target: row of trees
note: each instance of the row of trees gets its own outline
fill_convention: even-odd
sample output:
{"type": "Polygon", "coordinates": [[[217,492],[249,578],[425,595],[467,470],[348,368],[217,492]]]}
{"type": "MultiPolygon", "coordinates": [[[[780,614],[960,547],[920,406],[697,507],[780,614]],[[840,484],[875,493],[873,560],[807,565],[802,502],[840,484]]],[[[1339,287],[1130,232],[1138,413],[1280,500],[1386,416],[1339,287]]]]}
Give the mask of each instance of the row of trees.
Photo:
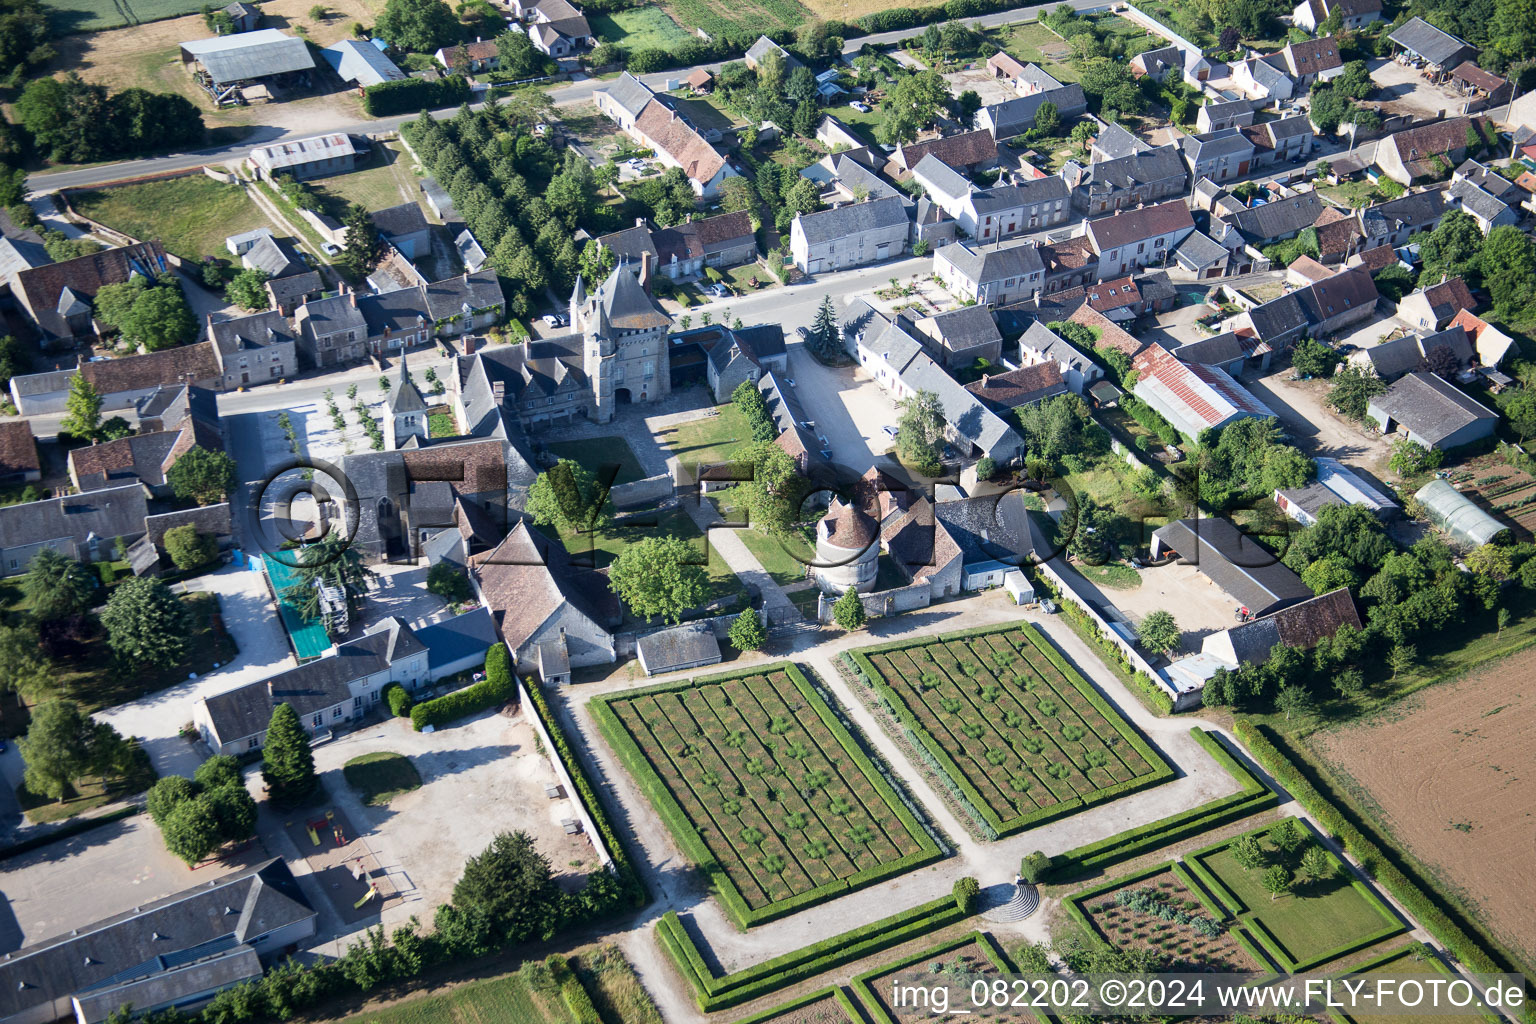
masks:
{"type": "Polygon", "coordinates": [[[56,162],[80,163],[147,153],[168,148],[196,146],[205,138],[202,114],[192,102],[179,95],[132,88],[110,95],[105,86],[85,81],[73,72],[63,78],[39,77],[30,82],[13,105],[17,120],[30,136],[39,153],[56,162]]]}

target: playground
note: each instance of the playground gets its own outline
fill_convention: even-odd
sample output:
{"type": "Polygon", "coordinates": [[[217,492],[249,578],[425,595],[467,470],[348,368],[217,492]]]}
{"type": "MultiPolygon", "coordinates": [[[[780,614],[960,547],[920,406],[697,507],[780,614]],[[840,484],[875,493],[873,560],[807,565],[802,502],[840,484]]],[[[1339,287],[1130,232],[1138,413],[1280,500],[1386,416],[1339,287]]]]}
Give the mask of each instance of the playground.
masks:
{"type": "Polygon", "coordinates": [[[402,898],[396,877],[386,871],[365,839],[359,836],[342,810],[334,805],[295,813],[283,819],[283,827],[290,841],[301,852],[317,885],[326,892],[338,916],[349,925],[375,917],[402,898]]]}

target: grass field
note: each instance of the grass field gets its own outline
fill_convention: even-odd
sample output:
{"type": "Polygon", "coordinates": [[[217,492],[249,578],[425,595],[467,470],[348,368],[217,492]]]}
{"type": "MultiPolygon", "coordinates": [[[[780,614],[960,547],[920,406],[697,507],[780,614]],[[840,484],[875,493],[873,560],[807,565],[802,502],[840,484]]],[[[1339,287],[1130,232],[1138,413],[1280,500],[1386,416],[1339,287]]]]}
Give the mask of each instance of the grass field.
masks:
{"type": "Polygon", "coordinates": [[[551,442],[545,446],[557,457],[574,461],[596,476],[605,465],[618,464],[619,470],[611,485],[616,486],[642,479],[645,475],[644,470],[627,441],[620,436],[551,442]]]}
{"type": "MultiPolygon", "coordinates": [[[[1422,944],[1416,942],[1377,957],[1353,969],[1350,974],[1370,978],[1422,978],[1426,976],[1449,979],[1455,976],[1433,952],[1422,944]]],[[[1504,1018],[1472,1013],[1461,1015],[1449,1015],[1441,1013],[1426,1013],[1418,1014],[1395,1012],[1390,1017],[1392,1024],[1470,1024],[1474,1022],[1495,1024],[1504,1018]]],[[[1361,1014],[1358,1018],[1345,1013],[1335,1014],[1335,1019],[1343,1024],[1366,1024],[1373,1020],[1381,1020],[1381,1016],[1361,1014]]]]}
{"type": "Polygon", "coordinates": [[[759,33],[782,29],[794,29],[811,14],[798,0],[665,0],[662,6],[678,25],[692,29],[702,29],[713,38],[733,30],[744,33],[759,33]]]}
{"type": "Polygon", "coordinates": [[[372,211],[412,202],[418,202],[420,198],[419,179],[413,171],[412,163],[397,140],[396,142],[374,144],[369,160],[358,169],[344,174],[308,180],[308,184],[320,191],[348,203],[360,203],[372,211]]]}
{"type": "Polygon", "coordinates": [[[905,871],[938,857],[939,850],[808,680],[791,664],[779,662],[747,675],[687,680],[594,700],[590,707],[608,741],[690,859],[711,876],[728,912],[742,928],[905,871]]]}
{"type": "Polygon", "coordinates": [[[1065,45],[1061,37],[1047,26],[1039,22],[1013,24],[1001,27],[995,33],[995,45],[1024,63],[1035,63],[1057,80],[1066,83],[1077,82],[1081,75],[1071,64],[1046,55],[1044,47],[1058,48],[1065,45]]]}
{"type": "Polygon", "coordinates": [[[1171,771],[1126,721],[1062,660],[1032,625],[1019,623],[972,634],[924,638],[852,652],[852,661],[867,678],[873,672],[877,694],[893,704],[904,728],[917,735],[923,753],[938,767],[973,818],[1000,837],[1172,777],[1171,771]]]}
{"type": "Polygon", "coordinates": [[[683,463],[704,465],[728,461],[733,451],[740,445],[751,441],[751,432],[742,415],[733,403],[728,402],[716,408],[718,415],[686,422],[666,429],[658,435],[658,440],[667,450],[668,454],[678,457],[683,463]]]}
{"type": "Polygon", "coordinates": [[[1330,854],[1336,869],[1331,878],[1298,880],[1290,893],[1275,898],[1261,884],[1268,865],[1280,863],[1294,869],[1300,856],[1280,852],[1270,840],[1267,829],[1258,834],[1266,865],[1245,869],[1234,857],[1231,841],[1191,854],[1187,859],[1197,875],[1272,955],[1278,953],[1281,968],[1293,971],[1314,968],[1404,930],[1395,916],[1359,883],[1353,881],[1342,864],[1330,854]]]}
{"type": "Polygon", "coordinates": [[[50,19],[55,31],[60,34],[107,29],[176,17],[201,11],[201,0],[52,0],[48,5],[50,19]]]}
{"type": "Polygon", "coordinates": [[[621,44],[631,50],[651,48],[669,50],[693,37],[659,7],[647,5],[626,10],[587,16],[595,35],[605,41],[621,44]]]}
{"type": "Polygon", "coordinates": [[[228,256],[223,243],[227,236],[258,227],[272,227],[271,223],[239,185],[220,183],[199,173],[167,180],[71,193],[71,202],[80,213],[142,240],[159,239],[168,251],[185,259],[200,261],[209,255],[228,256]]]}
{"type": "Polygon", "coordinates": [[[381,751],[360,756],[347,761],[343,768],[344,777],[351,788],[369,805],[386,805],[392,797],[417,789],[421,786],[420,776],[408,758],[395,752],[381,751]]]}

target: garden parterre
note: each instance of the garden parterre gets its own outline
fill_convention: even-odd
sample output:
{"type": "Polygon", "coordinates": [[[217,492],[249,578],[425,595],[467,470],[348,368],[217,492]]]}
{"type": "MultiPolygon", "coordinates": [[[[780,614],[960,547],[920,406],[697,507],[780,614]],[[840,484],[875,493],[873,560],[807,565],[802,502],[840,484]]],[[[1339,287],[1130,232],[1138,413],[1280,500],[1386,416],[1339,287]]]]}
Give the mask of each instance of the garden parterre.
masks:
{"type": "Polygon", "coordinates": [[[973,816],[994,836],[1007,835],[1171,778],[1173,772],[1126,720],[1062,659],[1032,624],[1019,623],[850,651],[849,663],[894,711],[915,747],[926,754],[973,816]]]}
{"type": "Polygon", "coordinates": [[[881,775],[811,682],[791,663],[777,663],[747,673],[681,681],[593,700],[591,707],[601,731],[690,858],[709,874],[727,912],[741,928],[761,923],[934,860],[943,852],[893,787],[881,775]]]}

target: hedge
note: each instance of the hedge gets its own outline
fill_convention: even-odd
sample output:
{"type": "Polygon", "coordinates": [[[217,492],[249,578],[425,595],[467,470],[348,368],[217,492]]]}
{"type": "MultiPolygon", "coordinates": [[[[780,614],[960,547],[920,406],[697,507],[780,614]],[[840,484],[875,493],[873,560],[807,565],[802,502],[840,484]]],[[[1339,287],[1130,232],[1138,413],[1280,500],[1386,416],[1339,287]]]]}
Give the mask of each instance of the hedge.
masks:
{"type": "Polygon", "coordinates": [[[963,802],[996,837],[1010,835],[1172,779],[1173,769],[1151,749],[1139,732],[1062,658],[1032,623],[1022,622],[996,626],[978,627],[932,637],[921,637],[844,652],[844,662],[888,705],[901,725],[921,742],[917,748],[927,755],[951,789],[957,792],[963,802]],[[1003,820],[998,816],[939,742],[923,727],[904,699],[891,688],[869,659],[868,655],[919,646],[929,646],[998,633],[1020,633],[1111,726],[1153,768],[1151,773],[1003,820]]]}
{"type": "Polygon", "coordinates": [[[759,1012],[734,1022],[734,1024],[760,1024],[778,1019],[829,997],[833,999],[845,1014],[849,1022],[862,1021],[863,1017],[841,986],[833,985],[807,993],[788,1002],[759,1012]]]}
{"type": "Polygon", "coordinates": [[[1243,785],[1240,791],[1150,823],[1132,828],[1052,857],[1048,877],[1060,879],[1101,869],[1252,815],[1279,803],[1277,796],[1238,760],[1208,730],[1194,729],[1190,734],[1227,772],[1243,785]]]}
{"type": "Polygon", "coordinates": [[[1121,407],[1140,425],[1155,434],[1167,445],[1177,445],[1182,439],[1178,430],[1153,408],[1133,395],[1127,394],[1121,400],[1121,407]]]}
{"type": "Polygon", "coordinates": [[[460,75],[450,75],[440,80],[431,82],[414,78],[385,82],[366,87],[363,96],[364,113],[375,116],[439,109],[458,105],[468,100],[471,90],[467,79],[460,75]]]}
{"type": "Polygon", "coordinates": [[[516,687],[505,646],[498,642],[487,650],[485,678],[478,682],[435,699],[416,704],[409,712],[414,731],[420,732],[428,726],[439,727],[454,720],[498,706],[511,699],[516,694],[516,687]],[[496,653],[499,649],[503,654],[498,658],[496,653]]]}
{"type": "Polygon", "coordinates": [[[891,964],[883,965],[862,973],[853,978],[850,985],[868,1011],[869,1017],[877,1024],[897,1024],[896,1020],[882,1008],[873,991],[870,982],[874,978],[913,966],[940,954],[963,947],[973,942],[980,946],[985,956],[1001,971],[1006,974],[1013,973],[1013,966],[989,934],[974,930],[957,938],[906,956],[891,964]]]}
{"type": "Polygon", "coordinates": [[[738,671],[694,679],[685,679],[593,698],[588,707],[604,738],[673,836],[685,856],[710,878],[717,896],[730,919],[743,930],[836,897],[940,858],[943,852],[814,687],[793,663],[781,662],[762,666],[747,673],[738,671]],[[892,813],[919,843],[919,850],[892,861],[881,863],[756,909],[749,906],[727,870],[714,856],[691,820],[610,704],[660,692],[682,690],[752,675],[763,675],[782,670],[858,767],[892,813]]]}
{"type": "Polygon", "coordinates": [[[590,996],[564,956],[552,953],[544,960],[554,981],[559,985],[562,1002],[566,1008],[571,1024],[604,1024],[590,996]]]}
{"type": "Polygon", "coordinates": [[[918,938],[966,918],[951,894],[947,895],[883,919],[800,948],[738,972],[718,976],[712,972],[674,911],[667,912],[657,924],[658,940],[693,989],[695,1001],[701,1011],[709,1013],[755,999],[790,986],[847,963],[918,938]]]}
{"type": "Polygon", "coordinates": [[[586,772],[551,711],[541,689],[535,684],[525,688],[532,708],[550,737],[556,752],[577,790],[577,794],[589,817],[596,826],[611,857],[615,874],[630,894],[631,905],[638,910],[650,902],[647,890],[622,840],[609,819],[586,772]]]}
{"type": "Polygon", "coordinates": [[[383,687],[383,695],[392,715],[399,717],[409,717],[412,709],[412,703],[409,693],[398,683],[392,682],[383,687]]]}
{"type": "MultiPolygon", "coordinates": [[[[1235,724],[1235,732],[1260,765],[1290,792],[1323,829],[1337,838],[1360,865],[1459,961],[1477,973],[1513,973],[1513,969],[1501,964],[1480,942],[1449,916],[1436,896],[1401,869],[1301,772],[1293,760],[1271,741],[1267,728],[1240,717],[1235,724]]],[[[1536,1020],[1536,1014],[1528,1004],[1522,1015],[1525,1020],[1536,1020]]]]}

